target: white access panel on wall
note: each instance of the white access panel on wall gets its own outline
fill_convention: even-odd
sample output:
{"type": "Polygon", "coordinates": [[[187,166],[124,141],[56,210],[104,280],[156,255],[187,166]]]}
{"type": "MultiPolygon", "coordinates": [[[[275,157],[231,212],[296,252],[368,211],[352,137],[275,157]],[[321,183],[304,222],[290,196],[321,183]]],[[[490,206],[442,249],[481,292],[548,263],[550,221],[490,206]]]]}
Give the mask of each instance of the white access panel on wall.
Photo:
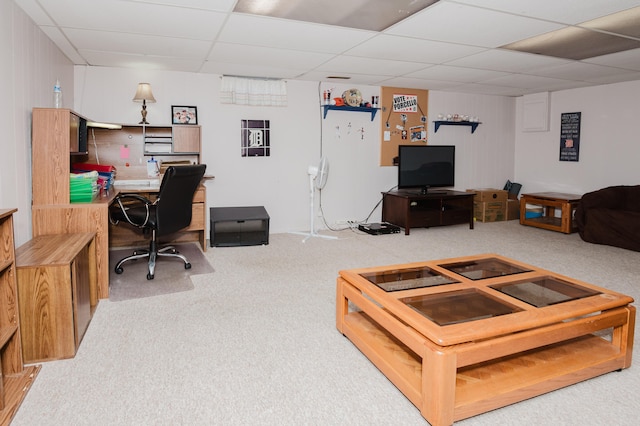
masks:
{"type": "Polygon", "coordinates": [[[543,93],[532,94],[523,96],[523,131],[528,132],[549,131],[549,92],[541,92],[543,93]]]}

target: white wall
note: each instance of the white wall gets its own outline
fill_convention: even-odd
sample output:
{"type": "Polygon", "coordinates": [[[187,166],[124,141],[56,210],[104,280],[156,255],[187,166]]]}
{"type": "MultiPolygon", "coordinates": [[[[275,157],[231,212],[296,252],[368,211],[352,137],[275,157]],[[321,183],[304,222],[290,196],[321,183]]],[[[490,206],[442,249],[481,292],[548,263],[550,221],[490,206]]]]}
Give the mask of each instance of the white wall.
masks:
{"type": "Polygon", "coordinates": [[[71,107],[73,102],[73,65],[51,41],[13,1],[0,1],[0,80],[2,84],[2,95],[0,99],[0,126],[2,130],[2,153],[0,157],[0,209],[18,208],[18,212],[14,216],[16,246],[23,244],[31,237],[31,111],[33,107],[53,107],[52,89],[56,79],[60,80],[63,90],[63,103],[65,107],[71,107]]]}
{"type": "Polygon", "coordinates": [[[456,189],[463,191],[472,188],[503,188],[507,179],[513,180],[515,175],[514,164],[515,115],[514,111],[515,99],[510,97],[429,91],[429,144],[456,145],[456,189]],[[441,126],[435,134],[432,122],[440,114],[446,115],[455,113],[478,117],[481,123],[472,135],[469,127],[457,126],[441,126]]]}
{"type": "MultiPolygon", "coordinates": [[[[353,84],[321,85],[315,82],[288,81],[288,106],[284,108],[225,105],[219,103],[220,76],[162,71],[137,71],[116,68],[76,67],[75,110],[93,120],[133,124],[140,119],[140,105],[131,101],[138,82],[150,82],[157,102],[148,106],[148,120],[153,124],[170,124],[170,105],[189,105],[198,107],[198,121],[202,125],[203,145],[202,161],[208,165],[208,173],[216,177],[207,184],[208,207],[264,205],[271,217],[271,232],[304,231],[309,230],[310,200],[307,167],[317,164],[323,155],[330,160],[329,178],[320,198],[316,193],[315,208],[321,205],[327,225],[314,215],[317,228],[338,227],[346,221],[379,221],[381,217],[380,193],[394,187],[397,181],[396,167],[380,167],[380,123],[383,113],[379,112],[373,121],[369,113],[330,110],[324,119],[320,100],[323,89],[332,88],[334,97],[339,95],[353,84]],[[256,158],[240,157],[240,123],[241,119],[269,119],[271,128],[271,156],[256,158]]],[[[431,123],[437,109],[479,116],[485,121],[472,136],[468,128],[443,128],[433,135],[433,124],[429,126],[429,143],[457,144],[457,188],[463,190],[471,187],[502,186],[507,179],[513,177],[513,102],[510,98],[431,92],[429,107],[431,123]]],[[[380,93],[380,88],[376,86],[358,86],[365,100],[380,93]]]]}
{"type": "Polygon", "coordinates": [[[638,164],[640,157],[640,140],[638,132],[640,81],[636,81],[555,92],[551,93],[550,104],[550,126],[547,132],[522,132],[523,112],[522,98],[517,99],[515,160],[516,180],[523,185],[523,191],[529,192],[550,191],[573,193],[580,194],[611,185],[640,185],[640,168],[638,164]],[[560,138],[560,114],[568,112],[581,112],[581,130],[579,162],[559,162],[560,138]]]}

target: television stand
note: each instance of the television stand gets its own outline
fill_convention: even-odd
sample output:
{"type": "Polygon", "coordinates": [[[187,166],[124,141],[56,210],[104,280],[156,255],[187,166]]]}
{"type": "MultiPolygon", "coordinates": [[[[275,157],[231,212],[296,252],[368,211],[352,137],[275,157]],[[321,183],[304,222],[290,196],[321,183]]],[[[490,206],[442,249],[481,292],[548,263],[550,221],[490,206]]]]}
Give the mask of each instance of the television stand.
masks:
{"type": "Polygon", "coordinates": [[[410,228],[444,226],[468,223],[470,229],[474,229],[473,212],[473,193],[445,190],[429,192],[422,194],[418,191],[396,190],[382,193],[383,198],[382,221],[405,228],[405,235],[410,235],[410,228]]]}

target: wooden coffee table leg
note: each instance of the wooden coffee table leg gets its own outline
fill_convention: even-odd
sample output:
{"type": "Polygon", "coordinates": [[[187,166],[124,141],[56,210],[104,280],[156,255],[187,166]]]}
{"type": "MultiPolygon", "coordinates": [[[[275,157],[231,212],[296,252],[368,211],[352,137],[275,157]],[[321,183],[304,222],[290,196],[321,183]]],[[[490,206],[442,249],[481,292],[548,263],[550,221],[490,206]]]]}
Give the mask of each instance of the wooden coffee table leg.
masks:
{"type": "Polygon", "coordinates": [[[454,421],[455,395],[456,385],[456,358],[455,354],[441,351],[434,348],[427,347],[423,358],[422,369],[422,402],[421,413],[428,421],[433,426],[445,426],[452,425],[454,421]]]}

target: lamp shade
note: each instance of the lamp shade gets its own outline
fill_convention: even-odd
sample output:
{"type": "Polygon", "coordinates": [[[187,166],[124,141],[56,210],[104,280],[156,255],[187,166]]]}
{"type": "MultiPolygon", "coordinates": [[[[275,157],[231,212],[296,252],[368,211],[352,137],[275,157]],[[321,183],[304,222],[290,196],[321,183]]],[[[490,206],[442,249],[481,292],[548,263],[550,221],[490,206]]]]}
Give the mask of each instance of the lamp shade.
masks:
{"type": "Polygon", "coordinates": [[[152,93],[151,86],[149,83],[139,83],[135,95],[133,99],[134,102],[142,102],[155,103],[156,101],[152,93]]]}

